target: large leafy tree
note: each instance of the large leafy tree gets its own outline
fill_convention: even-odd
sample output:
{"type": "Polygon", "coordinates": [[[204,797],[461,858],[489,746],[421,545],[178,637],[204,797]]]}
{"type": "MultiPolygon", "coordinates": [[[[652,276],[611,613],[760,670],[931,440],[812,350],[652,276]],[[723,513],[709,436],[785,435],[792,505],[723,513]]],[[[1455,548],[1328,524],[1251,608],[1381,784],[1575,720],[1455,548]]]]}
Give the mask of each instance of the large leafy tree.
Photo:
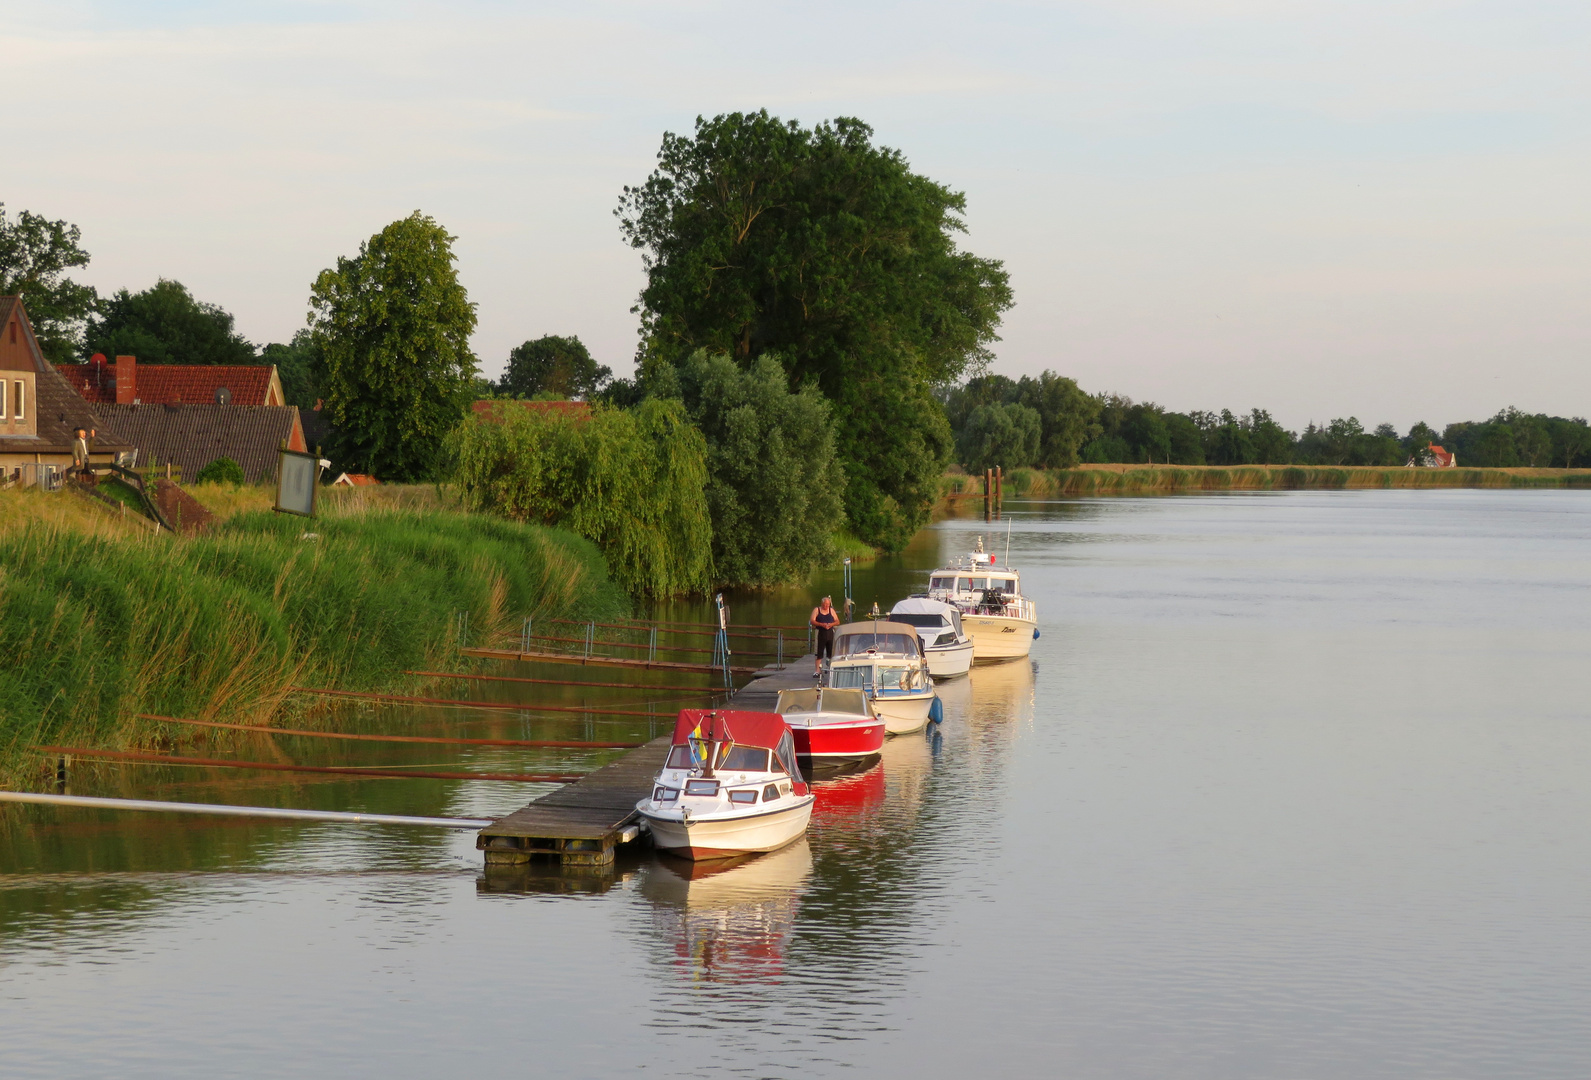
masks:
{"type": "Polygon", "coordinates": [[[1012,403],[980,405],[972,411],[958,438],[957,447],[960,461],[970,472],[977,473],[996,467],[1006,470],[1031,465],[1039,453],[1041,433],[1041,420],[1037,411],[1027,406],[1012,403]]]}
{"type": "Polygon", "coordinates": [[[611,369],[597,363],[577,336],[546,335],[526,342],[511,350],[506,373],[496,389],[501,393],[520,398],[532,398],[544,395],[566,398],[588,399],[596,395],[612,377],[611,369]]]}
{"type": "MultiPolygon", "coordinates": [[[[678,369],[676,383],[690,418],[704,435],[708,448],[707,500],[711,516],[715,579],[721,584],[763,586],[803,580],[834,555],[833,534],[844,524],[843,495],[846,479],[837,457],[830,404],[811,385],[792,393],[778,359],[764,354],[742,369],[729,356],[700,351],[687,358],[678,369]]],[[[662,372],[654,372],[654,382],[665,382],[662,372]]]]}
{"type": "Polygon", "coordinates": [[[98,298],[94,287],[78,284],[64,275],[67,270],[88,265],[90,255],[82,249],[80,228],[63,220],[53,221],[24,209],[13,221],[7,220],[4,204],[0,202],[0,295],[21,295],[45,357],[55,363],[72,362],[80,341],[84,322],[98,298]]]}
{"type": "Polygon", "coordinates": [[[134,294],[125,288],[97,304],[85,336],[84,354],[135,355],[141,363],[213,365],[220,364],[252,364],[257,360],[255,347],[234,330],[234,317],[218,305],[198,301],[181,282],[161,278],[154,286],[134,294]]]}
{"type": "Polygon", "coordinates": [[[887,548],[899,549],[926,519],[953,442],[933,389],[985,366],[1001,315],[1012,303],[1008,277],[1000,263],[958,249],[966,197],[912,171],[899,151],[873,145],[870,127],[844,117],[809,129],[759,112],[697,120],[694,136],[665,134],[654,173],[640,187],[626,188],[617,211],[626,240],[643,252],[647,283],[640,296],[645,353],[677,360],[701,348],[729,354],[742,366],[765,354],[777,354],[793,387],[814,386],[834,404],[839,449],[847,474],[846,509],[857,535],[887,548]]]}
{"type": "Polygon", "coordinates": [[[334,431],[331,450],[340,467],[371,473],[383,479],[408,482],[432,477],[442,460],[442,441],[464,416],[477,363],[467,341],[476,324],[475,308],[457,277],[451,245],[454,238],[433,219],[417,211],[369,238],[353,258],[340,257],[335,267],[322,271],[312,287],[310,322],[317,366],[314,376],[334,431]]]}

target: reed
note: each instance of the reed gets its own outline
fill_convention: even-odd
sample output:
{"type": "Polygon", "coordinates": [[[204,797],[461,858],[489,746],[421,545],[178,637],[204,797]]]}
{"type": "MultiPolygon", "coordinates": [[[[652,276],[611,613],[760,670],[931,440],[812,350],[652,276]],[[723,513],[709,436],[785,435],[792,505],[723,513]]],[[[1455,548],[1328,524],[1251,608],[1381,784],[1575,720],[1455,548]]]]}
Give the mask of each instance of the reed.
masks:
{"type": "Polygon", "coordinates": [[[503,644],[516,639],[521,616],[599,618],[627,614],[628,604],[593,545],[567,532],[452,512],[336,506],[315,521],[243,509],[204,536],[184,538],[121,527],[110,514],[83,515],[67,496],[22,494],[35,514],[25,521],[15,505],[0,505],[0,713],[0,777],[14,778],[31,767],[25,748],[43,742],[120,746],[134,744],[149,731],[137,712],[261,723],[276,712],[293,683],[370,690],[404,683],[404,669],[437,667],[458,661],[457,612],[468,611],[471,644],[503,644]]]}
{"type": "MultiPolygon", "coordinates": [[[[1473,488],[1591,488],[1591,469],[1473,468],[1435,469],[1391,467],[1343,467],[1286,465],[1208,466],[1090,465],[1066,470],[1013,469],[1003,477],[1007,497],[1042,498],[1046,497],[1168,494],[1203,491],[1473,488]]],[[[981,495],[981,477],[950,473],[943,478],[942,493],[946,496],[981,495]]]]}

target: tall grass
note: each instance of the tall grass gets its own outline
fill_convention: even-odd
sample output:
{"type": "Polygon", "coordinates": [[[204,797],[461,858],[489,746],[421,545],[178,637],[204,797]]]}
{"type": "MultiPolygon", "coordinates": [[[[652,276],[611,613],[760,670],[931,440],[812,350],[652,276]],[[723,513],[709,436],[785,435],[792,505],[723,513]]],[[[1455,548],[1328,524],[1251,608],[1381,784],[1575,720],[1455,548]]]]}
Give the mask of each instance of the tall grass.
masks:
{"type": "Polygon", "coordinates": [[[124,743],[137,735],[136,712],[231,720],[263,719],[275,711],[293,683],[361,689],[392,685],[405,669],[454,661],[457,655],[456,613],[468,611],[471,645],[516,640],[520,617],[609,617],[629,608],[593,544],[565,532],[476,515],[384,508],[308,520],[243,510],[205,536],[188,539],[81,528],[69,514],[0,532],[0,735],[0,772],[16,775],[26,746],[54,742],[124,743]]]}
{"type": "MultiPolygon", "coordinates": [[[[1003,478],[1004,494],[1014,497],[1082,496],[1158,494],[1198,491],[1402,488],[1562,488],[1591,487],[1591,470],[1508,468],[1468,468],[1438,469],[1383,467],[1282,466],[1163,466],[1105,465],[1063,470],[1014,469],[1003,478]]],[[[981,494],[981,477],[955,474],[943,477],[944,495],[981,494]]]]}

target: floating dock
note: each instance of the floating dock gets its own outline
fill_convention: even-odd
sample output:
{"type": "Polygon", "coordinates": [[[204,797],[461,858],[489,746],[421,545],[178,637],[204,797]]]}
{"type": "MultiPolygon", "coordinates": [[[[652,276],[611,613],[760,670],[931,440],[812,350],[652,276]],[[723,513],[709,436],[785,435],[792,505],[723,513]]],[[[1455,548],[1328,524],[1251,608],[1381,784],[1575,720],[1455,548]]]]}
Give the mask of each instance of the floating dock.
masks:
{"type": "MultiPolygon", "coordinates": [[[[639,837],[635,804],[649,793],[666,757],[671,737],[666,735],[629,752],[617,760],[536,800],[480,830],[476,843],[488,866],[525,863],[537,858],[554,858],[567,866],[604,866],[614,861],[616,848],[639,837]]],[[[780,690],[813,686],[811,654],[775,668],[756,669],[757,678],[733,695],[722,708],[771,712],[780,690]]]]}

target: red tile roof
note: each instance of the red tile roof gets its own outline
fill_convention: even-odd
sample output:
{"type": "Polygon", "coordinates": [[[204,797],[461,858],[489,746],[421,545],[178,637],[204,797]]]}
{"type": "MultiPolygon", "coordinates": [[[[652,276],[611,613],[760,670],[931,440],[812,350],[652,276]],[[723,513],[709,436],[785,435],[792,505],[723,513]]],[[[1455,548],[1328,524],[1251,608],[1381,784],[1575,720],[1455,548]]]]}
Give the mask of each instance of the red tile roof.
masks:
{"type": "MultiPolygon", "coordinates": [[[[132,367],[135,383],[132,396],[125,403],[162,404],[214,404],[218,387],[230,390],[232,405],[283,405],[273,365],[187,365],[145,364],[132,367]]],[[[119,364],[112,363],[56,365],[60,372],[87,401],[112,405],[118,401],[117,382],[119,364]]]]}

